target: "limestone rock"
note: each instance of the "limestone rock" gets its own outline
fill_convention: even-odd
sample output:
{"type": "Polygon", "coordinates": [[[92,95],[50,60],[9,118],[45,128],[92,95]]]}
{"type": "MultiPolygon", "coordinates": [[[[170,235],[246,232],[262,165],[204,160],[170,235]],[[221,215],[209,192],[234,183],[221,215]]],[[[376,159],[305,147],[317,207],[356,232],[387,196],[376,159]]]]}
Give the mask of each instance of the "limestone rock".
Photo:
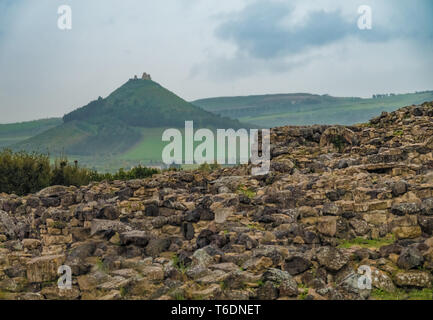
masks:
{"type": "Polygon", "coordinates": [[[57,272],[59,267],[62,265],[65,260],[65,255],[53,255],[49,256],[45,256],[39,257],[34,258],[27,262],[27,277],[30,282],[45,282],[52,281],[58,278],[59,276],[57,272]]]}
{"type": "Polygon", "coordinates": [[[431,288],[431,285],[432,277],[430,273],[426,272],[418,271],[410,271],[406,272],[400,272],[395,275],[395,281],[398,286],[403,287],[431,288]]]}
{"type": "Polygon", "coordinates": [[[343,266],[347,264],[348,260],[347,256],[342,253],[339,249],[332,247],[322,247],[317,254],[317,258],[320,264],[327,268],[328,270],[332,271],[336,271],[340,270],[343,266]]]}

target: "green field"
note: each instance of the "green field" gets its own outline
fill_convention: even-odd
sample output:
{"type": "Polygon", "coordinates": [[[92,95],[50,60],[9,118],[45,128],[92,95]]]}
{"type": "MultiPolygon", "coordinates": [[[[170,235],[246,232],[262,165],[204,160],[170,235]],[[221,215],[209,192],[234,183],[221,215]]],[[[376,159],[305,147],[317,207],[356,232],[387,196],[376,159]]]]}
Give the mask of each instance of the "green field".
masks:
{"type": "Polygon", "coordinates": [[[25,140],[29,138],[45,131],[61,124],[63,120],[60,118],[51,118],[47,119],[44,119],[32,121],[18,123],[6,124],[0,124],[0,148],[14,144],[25,140]]]}
{"type": "MultiPolygon", "coordinates": [[[[146,129],[141,129],[142,137],[141,141],[126,152],[118,157],[119,160],[124,161],[128,163],[130,162],[139,161],[141,164],[152,165],[162,162],[162,152],[164,148],[169,142],[162,141],[162,134],[166,128],[144,128],[146,129]]],[[[212,130],[215,138],[214,143],[214,155],[216,156],[218,152],[216,142],[216,138],[217,134],[215,130],[212,130]]],[[[183,144],[185,144],[185,136],[184,129],[179,129],[182,135],[183,139],[183,144]]],[[[193,141],[194,148],[200,144],[200,141],[193,141]]],[[[239,145],[236,151],[239,152],[239,145]]],[[[237,144],[239,144],[239,140],[237,140],[237,144]]],[[[183,157],[185,156],[183,151],[183,157]]]]}
{"type": "Polygon", "coordinates": [[[118,158],[127,161],[131,160],[136,161],[152,161],[160,162],[161,160],[162,151],[167,142],[162,142],[162,134],[166,128],[141,128],[142,140],[118,158]]]}
{"type": "Polygon", "coordinates": [[[255,124],[262,127],[272,127],[288,125],[336,124],[348,125],[365,122],[378,115],[383,111],[393,111],[401,107],[433,100],[433,91],[396,95],[373,99],[351,98],[340,98],[336,97],[305,94],[285,94],[254,96],[213,98],[194,101],[193,103],[209,111],[225,116],[230,116],[239,120],[244,123],[255,124]]]}

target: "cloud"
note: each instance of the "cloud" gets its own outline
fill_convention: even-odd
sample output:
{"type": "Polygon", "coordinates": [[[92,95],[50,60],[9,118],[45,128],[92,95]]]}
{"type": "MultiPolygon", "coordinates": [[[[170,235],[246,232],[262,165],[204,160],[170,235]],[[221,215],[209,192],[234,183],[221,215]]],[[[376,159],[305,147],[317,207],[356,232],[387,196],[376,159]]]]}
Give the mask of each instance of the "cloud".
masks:
{"type": "Polygon", "coordinates": [[[431,53],[433,49],[432,33],[433,1],[429,0],[326,0],[316,1],[294,0],[265,0],[253,2],[249,0],[216,1],[212,0],[174,0],[160,1],[126,0],[122,2],[115,0],[37,0],[0,0],[0,123],[62,115],[100,96],[105,96],[135,74],[148,71],[156,81],[188,100],[212,96],[301,91],[347,95],[367,95],[388,89],[392,92],[414,89],[420,90],[433,88],[431,53]],[[371,5],[373,10],[373,31],[363,32],[356,28],[359,4],[371,5]],[[57,29],[57,6],[68,3],[72,6],[73,28],[69,32],[57,29]]]}
{"type": "MultiPolygon", "coordinates": [[[[393,21],[388,25],[379,22],[371,31],[359,30],[357,26],[358,14],[356,5],[351,15],[346,15],[338,8],[331,10],[319,9],[311,9],[297,25],[289,26],[283,22],[287,20],[296,19],[294,6],[279,2],[270,2],[258,1],[247,6],[242,10],[227,17],[216,30],[216,36],[222,40],[229,41],[237,46],[240,53],[256,58],[267,59],[304,52],[312,48],[322,47],[345,39],[350,36],[358,38],[360,41],[371,42],[387,41],[399,37],[416,38],[423,40],[431,38],[433,33],[433,24],[431,18],[433,2],[424,0],[416,0],[408,5],[402,5],[388,2],[389,6],[377,10],[395,11],[393,21]]],[[[387,13],[372,11],[380,16],[387,13]]]]}
{"type": "Polygon", "coordinates": [[[303,25],[293,28],[289,28],[281,23],[294,12],[292,7],[281,3],[273,3],[257,2],[248,6],[240,12],[220,25],[216,32],[217,37],[223,40],[227,40],[236,44],[240,52],[245,53],[252,57],[266,59],[288,54],[296,54],[312,47],[325,45],[341,39],[345,37],[354,26],[344,19],[338,11],[331,12],[319,11],[311,12],[303,25]]]}
{"type": "Polygon", "coordinates": [[[388,1],[393,20],[390,23],[390,29],[394,36],[410,38],[421,41],[433,40],[433,25],[432,21],[433,11],[433,1],[429,0],[395,1],[386,0],[388,1]]]}
{"type": "Polygon", "coordinates": [[[296,68],[303,67],[316,59],[327,59],[326,54],[336,54],[332,49],[337,47],[344,50],[353,55],[350,48],[345,48],[345,44],[353,43],[353,39],[366,47],[375,43],[385,43],[402,40],[406,41],[408,46],[427,47],[433,37],[433,25],[431,21],[433,13],[433,2],[429,0],[400,1],[384,0],[380,2],[365,1],[365,5],[370,5],[373,13],[373,28],[369,30],[360,30],[356,24],[360,16],[358,12],[359,1],[349,0],[342,2],[330,0],[321,2],[319,7],[316,3],[295,0],[289,3],[285,1],[262,1],[258,0],[245,6],[240,10],[221,17],[220,23],[215,30],[215,35],[221,42],[230,44],[235,48],[230,56],[214,56],[211,62],[206,63],[212,69],[214,78],[218,79],[226,77],[242,77],[266,71],[271,72],[287,72],[296,68]]]}

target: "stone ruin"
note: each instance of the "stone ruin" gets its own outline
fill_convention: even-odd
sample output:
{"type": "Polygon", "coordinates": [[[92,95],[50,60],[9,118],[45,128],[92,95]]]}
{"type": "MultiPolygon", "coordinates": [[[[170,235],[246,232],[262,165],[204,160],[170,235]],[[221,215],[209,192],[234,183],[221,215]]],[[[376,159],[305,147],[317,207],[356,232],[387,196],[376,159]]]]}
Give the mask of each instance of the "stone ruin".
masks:
{"type": "MultiPolygon", "coordinates": [[[[145,72],[144,72],[141,78],[143,80],[152,80],[150,74],[148,74],[145,72]]],[[[135,80],[138,80],[138,76],[136,75],[135,74],[133,79],[135,80]]]]}
{"type": "Polygon", "coordinates": [[[433,102],[384,113],[367,123],[350,126],[290,126],[273,128],[271,132],[271,172],[262,176],[250,176],[252,164],[208,171],[165,171],[145,179],[106,181],[79,187],[51,186],[36,193],[23,196],[0,194],[0,299],[18,300],[37,299],[160,300],[199,299],[248,300],[278,299],[341,300],[382,299],[385,292],[389,297],[431,295],[433,280],[433,102]],[[58,284],[60,266],[68,266],[71,270],[71,288],[60,289],[58,284]],[[358,284],[369,278],[372,290],[358,284]]]}
{"type": "Polygon", "coordinates": [[[145,71],[142,76],[142,80],[152,80],[150,74],[147,74],[145,71]]]}

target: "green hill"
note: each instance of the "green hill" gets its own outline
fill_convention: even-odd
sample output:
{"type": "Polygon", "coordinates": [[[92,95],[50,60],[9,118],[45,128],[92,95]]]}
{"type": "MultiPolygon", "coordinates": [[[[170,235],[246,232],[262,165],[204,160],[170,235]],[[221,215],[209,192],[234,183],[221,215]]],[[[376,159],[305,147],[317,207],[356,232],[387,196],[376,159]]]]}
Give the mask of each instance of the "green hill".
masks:
{"type": "Polygon", "coordinates": [[[104,99],[100,97],[85,106],[65,115],[62,124],[17,144],[13,146],[14,149],[35,150],[53,153],[63,152],[69,154],[84,156],[118,155],[132,149],[146,138],[147,132],[143,129],[156,128],[183,128],[186,120],[193,120],[196,127],[219,128],[233,127],[237,128],[242,125],[235,120],[226,119],[204,110],[187,102],[151,80],[131,79],[104,99]]]}
{"type": "Polygon", "coordinates": [[[152,162],[160,162],[163,147],[166,143],[161,141],[162,134],[165,128],[184,128],[186,120],[194,120],[194,128],[238,128],[243,127],[239,121],[225,118],[204,110],[187,102],[152,80],[131,79],[104,99],[100,97],[85,106],[65,115],[61,124],[18,143],[11,147],[16,150],[48,152],[52,155],[65,154],[71,157],[80,159],[83,164],[103,170],[109,170],[116,167],[133,165],[139,162],[147,163],[152,162]],[[105,165],[110,162],[109,168],[100,166],[102,161],[105,165]]]}
{"type": "Polygon", "coordinates": [[[301,93],[289,94],[279,94],[213,98],[198,100],[192,103],[208,111],[221,115],[237,119],[245,123],[255,124],[264,127],[271,127],[287,125],[337,124],[348,125],[367,121],[371,118],[378,115],[383,111],[393,111],[401,107],[414,104],[419,104],[433,99],[433,90],[416,93],[382,96],[370,99],[351,97],[343,98],[326,95],[317,95],[301,93]]]}
{"type": "Polygon", "coordinates": [[[62,118],[50,118],[48,119],[44,119],[32,121],[18,123],[6,124],[0,124],[0,148],[12,145],[25,140],[31,137],[39,134],[47,130],[57,126],[62,123],[62,118]]]}
{"type": "Polygon", "coordinates": [[[166,127],[183,128],[185,120],[193,120],[195,126],[204,127],[210,126],[220,128],[233,127],[240,127],[240,122],[222,118],[191,104],[164,88],[156,82],[149,80],[134,80],[132,79],[111,94],[105,99],[100,98],[97,100],[64,116],[64,122],[83,121],[97,125],[102,124],[111,123],[115,120],[117,125],[122,123],[128,126],[151,128],[168,126],[166,127]]]}

